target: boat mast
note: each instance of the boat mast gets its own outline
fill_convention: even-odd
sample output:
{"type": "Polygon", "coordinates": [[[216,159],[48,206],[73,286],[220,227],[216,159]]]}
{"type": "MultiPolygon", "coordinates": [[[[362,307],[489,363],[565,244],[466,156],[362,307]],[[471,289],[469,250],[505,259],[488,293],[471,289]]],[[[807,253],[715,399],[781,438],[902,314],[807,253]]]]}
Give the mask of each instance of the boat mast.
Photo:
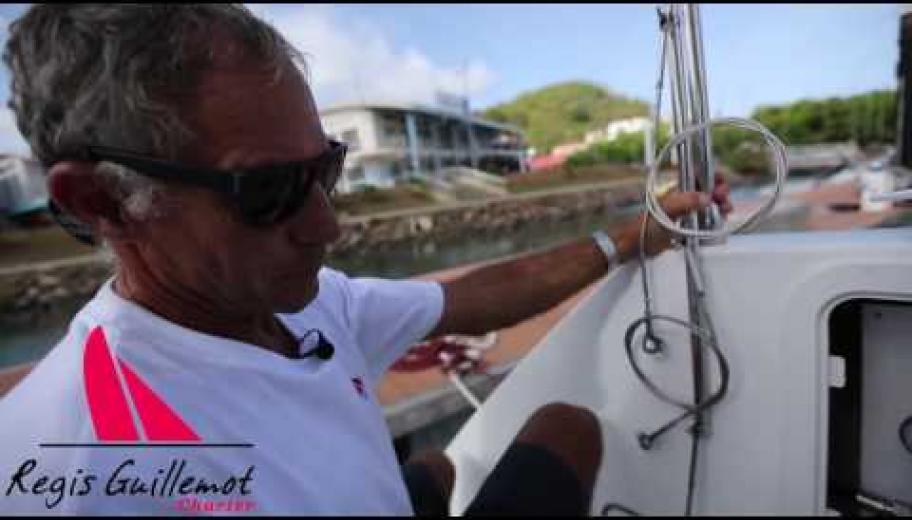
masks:
{"type": "Polygon", "coordinates": [[[643,277],[644,315],[628,325],[624,340],[627,357],[636,376],[656,398],[683,410],[681,414],[654,430],[637,432],[637,439],[642,450],[650,450],[657,439],[688,418],[693,418],[691,451],[688,474],[685,515],[691,516],[694,507],[700,439],[708,433],[708,411],[727,395],[730,373],[726,358],[720,348],[707,303],[700,250],[702,240],[720,241],[748,227],[770,212],[781,195],[788,170],[787,153],[780,139],[756,121],[733,117],[710,120],[699,8],[695,5],[672,4],[658,9],[662,37],[659,76],[656,86],[656,101],[652,116],[654,128],[659,127],[665,73],[669,76],[669,91],[674,133],[657,155],[651,140],[647,140],[645,205],[648,213],[660,226],[684,242],[689,320],[683,320],[652,309],[644,245],[648,226],[645,220],[641,228],[640,263],[643,277]],[[772,153],[776,181],[772,195],[742,222],[734,226],[725,226],[714,204],[704,211],[691,213],[678,224],[667,215],[657,198],[660,165],[675,151],[679,168],[678,188],[682,191],[701,191],[710,196],[715,185],[710,125],[728,125],[760,134],[772,153]],[[645,334],[641,336],[643,352],[650,355],[660,353],[664,348],[662,338],[656,336],[651,326],[655,320],[689,328],[694,391],[692,404],[663,392],[640,368],[634,354],[634,339],[639,328],[645,326],[645,334]],[[718,365],[718,384],[714,391],[706,378],[708,363],[707,354],[712,354],[718,365]]]}
{"type": "MultiPolygon", "coordinates": [[[[709,114],[701,24],[699,6],[695,4],[670,4],[664,13],[668,34],[667,59],[673,128],[675,134],[683,132],[687,128],[707,123],[710,119],[709,114]]],[[[679,164],[679,186],[682,191],[699,190],[710,194],[715,183],[711,133],[708,125],[704,129],[690,136],[681,143],[676,150],[679,164]]],[[[699,300],[703,297],[703,286],[698,259],[700,243],[696,237],[687,237],[685,241],[688,267],[686,275],[687,281],[690,321],[698,328],[703,326],[699,300]]],[[[702,402],[709,391],[704,377],[706,362],[702,340],[697,334],[691,334],[694,393],[694,404],[702,402]]],[[[693,229],[715,229],[719,221],[718,214],[708,210],[697,215],[692,213],[685,221],[685,225],[693,229]]],[[[695,415],[694,436],[706,433],[707,425],[706,414],[695,415]]]]}
{"type": "MultiPolygon", "coordinates": [[[[668,7],[666,22],[670,24],[668,42],[670,49],[668,60],[673,127],[675,133],[683,132],[686,128],[708,122],[710,118],[705,71],[705,65],[699,8],[698,4],[673,4],[668,7]]],[[[679,186],[683,192],[697,189],[710,194],[714,185],[714,171],[711,132],[708,127],[686,140],[677,150],[680,164],[679,186]]],[[[699,219],[701,229],[714,229],[718,223],[708,210],[699,219]]]]}

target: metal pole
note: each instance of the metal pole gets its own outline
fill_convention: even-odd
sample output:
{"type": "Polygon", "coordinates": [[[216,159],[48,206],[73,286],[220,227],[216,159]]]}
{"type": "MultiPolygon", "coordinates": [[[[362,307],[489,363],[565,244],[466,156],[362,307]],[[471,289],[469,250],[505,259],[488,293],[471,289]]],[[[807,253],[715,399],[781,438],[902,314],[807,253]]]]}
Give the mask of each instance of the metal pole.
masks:
{"type": "MultiPolygon", "coordinates": [[[[699,5],[690,3],[687,7],[687,23],[685,30],[691,69],[691,73],[688,78],[691,82],[690,95],[690,104],[693,110],[691,124],[699,124],[711,120],[709,111],[701,21],[699,9],[699,5]]],[[[700,190],[708,194],[712,193],[715,182],[715,168],[713,162],[711,130],[707,128],[700,133],[700,137],[695,144],[695,158],[697,163],[694,173],[700,190]]],[[[701,229],[711,229],[719,225],[710,211],[705,211],[700,218],[701,229]]]]}
{"type": "MultiPolygon", "coordinates": [[[[670,89],[675,133],[680,132],[692,125],[705,123],[709,113],[705,96],[705,83],[702,59],[696,50],[703,47],[694,43],[700,37],[699,22],[697,7],[684,4],[676,4],[671,7],[670,59],[669,63],[670,89]]],[[[701,188],[706,187],[707,153],[711,148],[708,132],[700,137],[688,137],[678,149],[680,166],[680,186],[682,191],[694,191],[697,186],[697,175],[701,175],[701,188]]],[[[686,238],[686,280],[688,292],[688,304],[690,321],[698,328],[702,322],[699,301],[703,296],[703,287],[698,260],[699,241],[694,238],[686,238]]],[[[702,402],[707,394],[705,376],[705,361],[700,336],[691,334],[691,352],[693,371],[694,404],[702,402]]],[[[703,414],[696,414],[694,418],[694,435],[701,435],[707,430],[707,421],[703,414]]],[[[691,228],[697,228],[700,223],[696,215],[692,214],[685,220],[691,228]]]]}
{"type": "MultiPolygon", "coordinates": [[[[673,5],[670,10],[669,27],[669,36],[670,52],[668,56],[669,60],[669,76],[670,84],[669,95],[671,102],[673,129],[675,134],[683,131],[688,125],[689,115],[685,92],[686,86],[685,76],[686,72],[682,52],[680,35],[681,15],[677,5],[673,5]]],[[[690,139],[687,139],[676,148],[679,170],[679,186],[681,190],[686,191],[692,189],[693,180],[690,139]]]]}
{"type": "Polygon", "coordinates": [[[897,147],[897,157],[899,164],[907,168],[912,168],[912,10],[907,6],[903,10],[900,20],[899,53],[899,62],[897,66],[898,85],[897,94],[897,130],[895,139],[897,147]]]}

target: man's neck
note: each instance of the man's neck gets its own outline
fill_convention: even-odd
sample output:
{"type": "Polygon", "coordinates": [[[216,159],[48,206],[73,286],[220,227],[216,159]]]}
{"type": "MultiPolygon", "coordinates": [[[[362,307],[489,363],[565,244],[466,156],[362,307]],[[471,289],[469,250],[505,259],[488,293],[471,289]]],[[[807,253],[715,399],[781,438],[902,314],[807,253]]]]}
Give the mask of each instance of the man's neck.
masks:
{"type": "Polygon", "coordinates": [[[149,276],[138,276],[125,269],[119,269],[112,288],[121,297],[137,304],[169,321],[187,328],[215,336],[229,338],[284,355],[289,355],[297,351],[297,341],[272,312],[222,304],[191,289],[169,286],[159,283],[149,276]]]}

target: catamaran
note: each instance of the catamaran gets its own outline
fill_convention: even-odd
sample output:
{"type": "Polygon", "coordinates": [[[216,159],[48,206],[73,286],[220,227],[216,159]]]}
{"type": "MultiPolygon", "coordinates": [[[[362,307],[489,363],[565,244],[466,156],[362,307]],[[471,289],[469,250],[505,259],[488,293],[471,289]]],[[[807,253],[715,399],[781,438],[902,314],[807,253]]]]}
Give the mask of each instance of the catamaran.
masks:
{"type": "MultiPolygon", "coordinates": [[[[527,355],[476,411],[445,450],[456,466],[456,482],[450,513],[462,513],[528,416],[545,403],[562,401],[591,408],[600,418],[604,448],[590,514],[708,515],[745,514],[845,515],[866,514],[912,515],[912,264],[912,228],[737,235],[769,213],[781,194],[788,168],[784,146],[774,134],[755,121],[737,118],[709,119],[699,6],[677,4],[659,8],[661,50],[653,124],[657,129],[667,73],[674,135],[657,154],[654,143],[647,143],[645,205],[652,218],[679,238],[679,248],[612,272],[527,355]],[[680,188],[709,190],[713,185],[712,129],[724,124],[758,133],[769,148],[775,183],[768,199],[743,220],[725,223],[712,211],[673,223],[656,202],[660,164],[677,156],[680,188]]],[[[880,196],[885,200],[909,198],[909,191],[880,196]]]]}

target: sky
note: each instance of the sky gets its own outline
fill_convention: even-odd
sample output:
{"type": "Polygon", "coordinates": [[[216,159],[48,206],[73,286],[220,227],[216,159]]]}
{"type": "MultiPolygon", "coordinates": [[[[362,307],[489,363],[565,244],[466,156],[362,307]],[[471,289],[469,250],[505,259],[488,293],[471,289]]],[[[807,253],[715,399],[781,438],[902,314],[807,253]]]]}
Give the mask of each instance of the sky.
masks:
{"type": "MultiPolygon", "coordinates": [[[[659,34],[654,4],[394,4],[250,4],[251,10],[277,27],[307,58],[310,82],[319,107],[345,102],[370,101],[433,102],[436,91],[468,95],[473,109],[483,109],[551,83],[572,80],[594,81],[619,94],[652,102],[658,70],[659,34]]],[[[715,116],[747,116],[756,106],[860,93],[876,89],[895,88],[900,4],[704,4],[701,8],[710,112],[715,116]]],[[[0,152],[28,153],[4,101],[8,98],[9,73],[0,66],[0,152]]],[[[7,25],[27,8],[22,4],[0,5],[0,36],[5,44],[7,25]]]]}

